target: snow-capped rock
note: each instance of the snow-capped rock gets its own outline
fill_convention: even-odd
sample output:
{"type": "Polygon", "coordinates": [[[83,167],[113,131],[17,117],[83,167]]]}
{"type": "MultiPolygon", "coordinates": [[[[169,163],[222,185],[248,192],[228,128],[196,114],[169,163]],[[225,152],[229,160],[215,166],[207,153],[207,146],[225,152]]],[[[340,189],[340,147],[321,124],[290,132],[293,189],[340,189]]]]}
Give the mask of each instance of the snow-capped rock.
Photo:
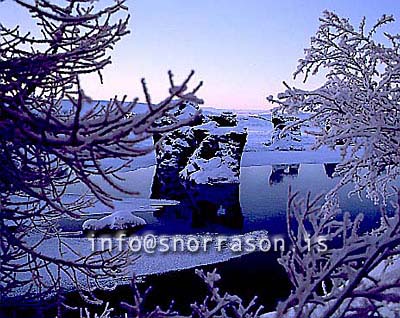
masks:
{"type": "Polygon", "coordinates": [[[194,134],[190,127],[182,127],[164,135],[162,141],[161,139],[156,150],[156,156],[157,168],[161,171],[181,170],[187,162],[187,158],[193,153],[197,146],[197,142],[194,134]]]}
{"type": "Polygon", "coordinates": [[[217,126],[226,127],[234,127],[238,125],[237,115],[232,112],[228,111],[225,111],[220,114],[210,114],[208,117],[211,121],[215,122],[219,125],[217,126]]]}
{"type": "MultiPolygon", "coordinates": [[[[191,119],[190,126],[201,124],[203,122],[204,118],[199,106],[194,102],[186,101],[172,108],[166,112],[165,116],[156,121],[155,126],[158,127],[168,126],[176,123],[177,120],[181,122],[185,122],[191,119]]],[[[157,141],[166,134],[155,134],[154,138],[156,142],[157,141]]]]}
{"type": "Polygon", "coordinates": [[[115,230],[132,229],[146,225],[146,221],[142,218],[135,215],[131,212],[127,211],[118,211],[99,219],[89,219],[84,222],[82,226],[83,230],[87,231],[88,230],[100,231],[105,230],[115,230]]]}
{"type": "MultiPolygon", "coordinates": [[[[247,137],[247,130],[241,127],[237,126],[238,122],[236,115],[230,112],[224,112],[219,115],[212,114],[201,118],[201,123],[197,121],[196,125],[182,127],[164,135],[155,137],[158,142],[158,146],[156,150],[157,170],[156,174],[161,185],[173,181],[183,180],[198,184],[239,183],[240,163],[247,137]]],[[[175,118],[180,113],[190,112],[194,105],[189,105],[189,110],[179,109],[174,113],[175,118]]]]}
{"type": "Polygon", "coordinates": [[[186,102],[169,110],[166,115],[156,122],[156,126],[159,127],[167,126],[175,123],[171,118],[177,119],[181,121],[186,121],[192,118],[194,120],[187,125],[167,133],[154,135],[154,142],[156,145],[156,160],[158,173],[163,174],[168,174],[172,173],[177,175],[180,170],[185,166],[187,159],[195,150],[198,144],[196,137],[190,127],[203,123],[204,118],[198,105],[192,102],[186,102]]]}
{"type": "Polygon", "coordinates": [[[189,159],[187,165],[180,173],[182,179],[199,184],[234,183],[239,183],[240,171],[240,165],[241,157],[246,140],[247,134],[246,130],[236,128],[222,134],[217,130],[215,134],[212,130],[207,132],[208,136],[202,141],[197,149],[189,159]]]}

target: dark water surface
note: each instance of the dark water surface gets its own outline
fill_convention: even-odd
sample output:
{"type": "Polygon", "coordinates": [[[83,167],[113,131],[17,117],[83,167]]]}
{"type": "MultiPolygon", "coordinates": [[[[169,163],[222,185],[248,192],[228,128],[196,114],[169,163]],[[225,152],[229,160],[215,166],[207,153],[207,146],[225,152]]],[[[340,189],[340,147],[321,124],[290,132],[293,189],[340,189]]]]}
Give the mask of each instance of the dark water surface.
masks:
{"type": "MultiPolygon", "coordinates": [[[[226,234],[243,233],[256,230],[267,230],[272,234],[284,234],[286,230],[285,220],[289,186],[294,190],[305,196],[309,192],[314,196],[326,193],[337,184],[338,179],[332,177],[334,164],[299,164],[295,165],[255,166],[241,168],[241,185],[224,185],[210,186],[206,185],[194,186],[177,184],[175,180],[166,185],[155,187],[153,182],[151,197],[156,198],[180,200],[181,204],[177,206],[167,207],[163,210],[153,215],[142,215],[150,222],[143,232],[150,231],[164,234],[209,232],[226,234]]],[[[353,195],[349,198],[347,194],[352,188],[350,184],[340,191],[339,199],[342,210],[350,212],[354,215],[361,212],[365,214],[364,224],[373,225],[379,220],[378,209],[370,200],[353,195]]],[[[149,174],[153,171],[149,170],[149,174]]]]}

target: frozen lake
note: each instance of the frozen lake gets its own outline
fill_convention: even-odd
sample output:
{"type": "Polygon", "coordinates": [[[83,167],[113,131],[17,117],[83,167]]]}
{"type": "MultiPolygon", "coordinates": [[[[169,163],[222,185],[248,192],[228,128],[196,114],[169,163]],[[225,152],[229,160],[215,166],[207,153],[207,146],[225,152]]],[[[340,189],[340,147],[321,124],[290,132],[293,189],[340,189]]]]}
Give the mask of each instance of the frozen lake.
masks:
{"type": "MultiPolygon", "coordinates": [[[[331,177],[333,164],[294,164],[290,165],[273,165],[241,167],[241,183],[237,185],[204,186],[193,189],[183,189],[171,184],[171,191],[167,193],[158,193],[153,183],[155,166],[139,169],[127,173],[127,181],[135,190],[140,191],[139,197],[146,199],[153,197],[161,197],[165,199],[179,200],[182,202],[175,206],[167,206],[157,212],[145,211],[135,213],[147,220],[148,225],[136,233],[141,234],[150,232],[156,234],[190,234],[217,233],[229,235],[246,233],[258,230],[266,230],[272,235],[284,235],[286,231],[285,216],[289,184],[295,190],[305,194],[310,190],[315,195],[330,190],[339,179],[331,177]]],[[[175,299],[180,309],[185,310],[190,303],[196,300],[199,294],[191,292],[193,284],[198,284],[200,292],[202,286],[192,267],[200,266],[210,271],[216,266],[224,278],[220,286],[249,300],[253,295],[258,295],[261,302],[273,309],[277,301],[289,292],[289,285],[285,273],[276,260],[279,254],[275,252],[259,252],[235,258],[229,256],[198,258],[194,255],[176,256],[172,267],[165,266],[169,258],[142,257],[138,264],[139,273],[145,274],[147,268],[145,263],[149,262],[148,268],[156,267],[160,274],[145,275],[143,287],[153,285],[155,293],[150,297],[148,305],[150,307],[156,303],[167,304],[171,299],[175,299]],[[170,287],[173,282],[174,288],[170,287]]],[[[355,214],[361,212],[365,214],[364,224],[369,225],[379,220],[378,208],[366,199],[362,201],[356,196],[348,198],[345,194],[348,188],[343,190],[340,198],[342,209],[355,214]]],[[[121,299],[129,300],[129,287],[120,285],[117,293],[103,294],[106,299],[117,305],[121,299]]],[[[129,197],[118,204],[119,208],[129,209],[131,202],[129,197]]],[[[79,303],[80,299],[72,294],[73,301],[79,303]]]]}
{"type": "MultiPolygon", "coordinates": [[[[140,193],[135,197],[119,193],[105,182],[101,182],[101,187],[108,192],[117,194],[123,200],[115,202],[115,211],[131,211],[146,220],[147,225],[135,233],[139,235],[149,233],[157,235],[167,234],[171,235],[178,234],[186,235],[199,234],[245,235],[250,232],[259,231],[267,231],[270,236],[278,235],[284,238],[286,231],[286,208],[289,186],[304,195],[310,191],[313,196],[328,192],[339,180],[331,176],[336,163],[340,158],[338,153],[324,149],[314,152],[307,148],[314,142],[309,136],[304,136],[305,151],[266,151],[264,143],[271,136],[270,114],[261,115],[241,116],[249,131],[247,142],[241,165],[240,184],[190,186],[175,179],[165,187],[161,187],[156,176],[154,153],[138,158],[122,173],[125,180],[120,184],[128,189],[140,193]],[[158,202],[165,202],[160,210],[154,209],[152,205],[159,206],[158,202]],[[180,201],[176,206],[170,203],[175,201],[180,201]],[[160,199],[173,201],[157,201],[160,199]]],[[[197,283],[201,290],[201,281],[195,276],[193,268],[199,266],[211,271],[215,266],[223,276],[222,287],[247,299],[255,295],[260,296],[260,302],[273,309],[277,301],[288,293],[289,287],[286,274],[283,269],[277,262],[278,253],[271,252],[265,253],[258,252],[242,256],[224,252],[205,255],[200,254],[160,255],[144,255],[132,265],[132,271],[145,278],[145,286],[153,285],[155,292],[147,305],[162,304],[168,304],[171,299],[175,299],[182,309],[196,300],[196,293],[190,292],[197,283]]],[[[114,211],[109,208],[98,205],[90,209],[88,216],[81,220],[62,220],[60,224],[65,231],[71,233],[63,239],[69,242],[78,250],[87,256],[89,243],[81,232],[83,221],[88,218],[99,218],[114,211]]],[[[378,221],[380,217],[378,208],[365,198],[361,200],[358,196],[346,197],[351,188],[350,184],[339,193],[341,209],[354,215],[361,212],[365,214],[363,225],[368,227],[378,221]]],[[[116,305],[123,298],[128,301],[131,295],[128,286],[120,286],[116,293],[102,295],[116,305]]],[[[68,195],[72,199],[82,194],[85,189],[79,184],[68,188],[68,195]]],[[[55,251],[54,242],[49,240],[42,249],[48,251],[55,251]]],[[[78,297],[73,296],[73,302],[86,306],[78,297]]],[[[28,311],[22,314],[27,318],[32,313],[28,311]]]]}

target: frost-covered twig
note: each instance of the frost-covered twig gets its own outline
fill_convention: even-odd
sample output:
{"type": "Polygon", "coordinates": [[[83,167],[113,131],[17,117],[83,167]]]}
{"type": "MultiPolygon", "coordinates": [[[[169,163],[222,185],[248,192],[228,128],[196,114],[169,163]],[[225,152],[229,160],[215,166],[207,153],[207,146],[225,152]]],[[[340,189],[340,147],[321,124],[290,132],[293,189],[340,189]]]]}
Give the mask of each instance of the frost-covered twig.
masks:
{"type": "Polygon", "coordinates": [[[61,289],[63,284],[61,277],[72,280],[85,299],[96,301],[90,289],[101,279],[125,275],[124,268],[133,260],[124,254],[106,253],[94,253],[90,255],[81,255],[62,239],[58,223],[59,218],[79,218],[82,212],[97,200],[110,207],[119,196],[110,194],[97,181],[105,182],[121,193],[135,194],[120,185],[121,176],[117,173],[131,163],[132,158],[148,153],[154,147],[144,147],[141,142],[156,132],[174,130],[194,118],[189,118],[185,121],[177,120],[170,124],[161,126],[156,123],[172,108],[193,100],[200,85],[188,93],[188,85],[193,75],[193,70],[181,85],[175,85],[172,80],[169,95],[158,104],[151,104],[150,94],[144,83],[143,88],[147,97],[147,110],[135,112],[137,108],[137,100],[130,102],[115,98],[105,103],[95,103],[85,94],[80,82],[81,75],[97,72],[100,76],[104,67],[112,62],[108,53],[120,39],[129,32],[128,27],[129,15],[125,15],[125,1],[118,0],[106,7],[99,8],[99,1],[73,0],[52,3],[46,0],[14,0],[20,7],[28,9],[32,17],[36,20],[40,32],[38,36],[23,32],[19,27],[9,28],[0,23],[0,257],[0,292],[3,297],[18,289],[21,298],[44,297],[61,289]],[[82,183],[86,190],[78,199],[72,200],[65,195],[74,183],[82,183]],[[38,251],[41,244],[49,238],[57,239],[56,251],[38,251]],[[106,165],[104,159],[113,158],[113,164],[106,165]],[[87,281],[78,279],[80,273],[87,281]]]}
{"type": "Polygon", "coordinates": [[[205,274],[202,270],[196,270],[197,275],[202,278],[207,285],[209,294],[201,304],[192,304],[192,308],[193,312],[191,317],[207,318],[214,317],[218,317],[255,318],[260,316],[260,312],[263,310],[263,306],[257,306],[256,303],[257,297],[254,297],[247,306],[243,304],[243,300],[237,295],[232,295],[228,293],[220,294],[220,291],[216,284],[221,278],[214,268],[213,272],[205,274]]]}
{"type": "Polygon", "coordinates": [[[394,22],[394,17],[385,15],[367,32],[365,26],[365,19],[363,19],[358,29],[352,26],[348,19],[344,19],[331,12],[325,12],[316,35],[311,38],[311,46],[305,50],[305,57],[300,60],[295,76],[303,74],[305,82],[311,75],[324,71],[326,81],[321,87],[310,91],[291,87],[286,84],[286,91],[278,95],[277,100],[270,96],[269,100],[278,104],[281,111],[292,112],[304,111],[312,114],[308,121],[315,126],[316,131],[312,132],[317,138],[316,148],[326,145],[332,148],[340,148],[344,160],[337,166],[337,174],[342,175],[342,181],[329,194],[334,194],[336,190],[351,181],[355,183],[355,192],[367,191],[367,195],[376,203],[386,199],[389,182],[400,174],[400,87],[400,36],[382,32],[387,41],[378,42],[376,33],[381,31],[383,25],[394,22]]]}
{"type": "Polygon", "coordinates": [[[167,310],[163,310],[158,305],[153,311],[144,311],[144,304],[147,296],[151,289],[147,289],[143,295],[139,290],[135,280],[132,281],[133,297],[133,301],[131,304],[125,302],[121,303],[123,309],[127,310],[127,317],[132,318],[165,318],[169,317],[180,318],[188,318],[192,317],[203,318],[209,318],[213,317],[218,318],[226,317],[239,318],[258,318],[264,306],[257,306],[256,301],[258,297],[254,297],[247,306],[243,304],[242,299],[238,296],[225,293],[221,296],[219,288],[215,285],[221,278],[216,269],[212,272],[205,273],[201,270],[196,270],[196,273],[203,281],[207,285],[208,293],[202,303],[195,303],[191,305],[192,313],[190,316],[183,316],[173,309],[174,302],[173,301],[167,310]]]}
{"type": "Polygon", "coordinates": [[[297,199],[297,193],[291,193],[288,205],[288,230],[292,248],[289,252],[283,254],[280,260],[288,274],[293,286],[292,292],[288,299],[278,306],[277,317],[285,317],[290,312],[290,317],[350,317],[356,312],[364,311],[365,316],[372,313],[385,303],[388,311],[391,303],[398,307],[400,300],[400,278],[397,273],[400,265],[400,211],[399,207],[400,197],[399,192],[394,214],[382,208],[381,222],[380,227],[362,233],[359,228],[363,218],[362,213],[352,220],[349,213],[345,213],[341,218],[341,211],[333,205],[322,205],[321,197],[301,199],[297,199]]]}

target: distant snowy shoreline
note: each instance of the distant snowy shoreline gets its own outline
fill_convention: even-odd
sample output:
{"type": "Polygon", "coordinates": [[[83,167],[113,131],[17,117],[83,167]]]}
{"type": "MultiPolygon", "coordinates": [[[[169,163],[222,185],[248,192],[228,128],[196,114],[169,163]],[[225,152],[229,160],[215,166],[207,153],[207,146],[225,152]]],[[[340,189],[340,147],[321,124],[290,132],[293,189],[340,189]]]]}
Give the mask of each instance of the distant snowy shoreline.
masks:
{"type": "MultiPolygon", "coordinates": [[[[304,133],[302,137],[303,141],[303,145],[306,150],[302,151],[270,151],[264,144],[270,140],[273,129],[271,121],[271,114],[269,111],[245,110],[230,110],[238,115],[239,125],[242,127],[247,128],[248,136],[241,163],[242,167],[260,166],[264,165],[281,164],[311,164],[336,163],[340,161],[340,153],[327,148],[322,148],[315,151],[310,149],[314,142],[313,137],[304,133]]],[[[144,156],[136,158],[130,167],[125,170],[129,171],[141,168],[146,168],[156,164],[154,151],[144,156]]],[[[206,114],[217,114],[226,111],[226,109],[218,109],[207,107],[201,109],[206,114]]],[[[300,114],[300,118],[308,115],[300,114]]]]}

